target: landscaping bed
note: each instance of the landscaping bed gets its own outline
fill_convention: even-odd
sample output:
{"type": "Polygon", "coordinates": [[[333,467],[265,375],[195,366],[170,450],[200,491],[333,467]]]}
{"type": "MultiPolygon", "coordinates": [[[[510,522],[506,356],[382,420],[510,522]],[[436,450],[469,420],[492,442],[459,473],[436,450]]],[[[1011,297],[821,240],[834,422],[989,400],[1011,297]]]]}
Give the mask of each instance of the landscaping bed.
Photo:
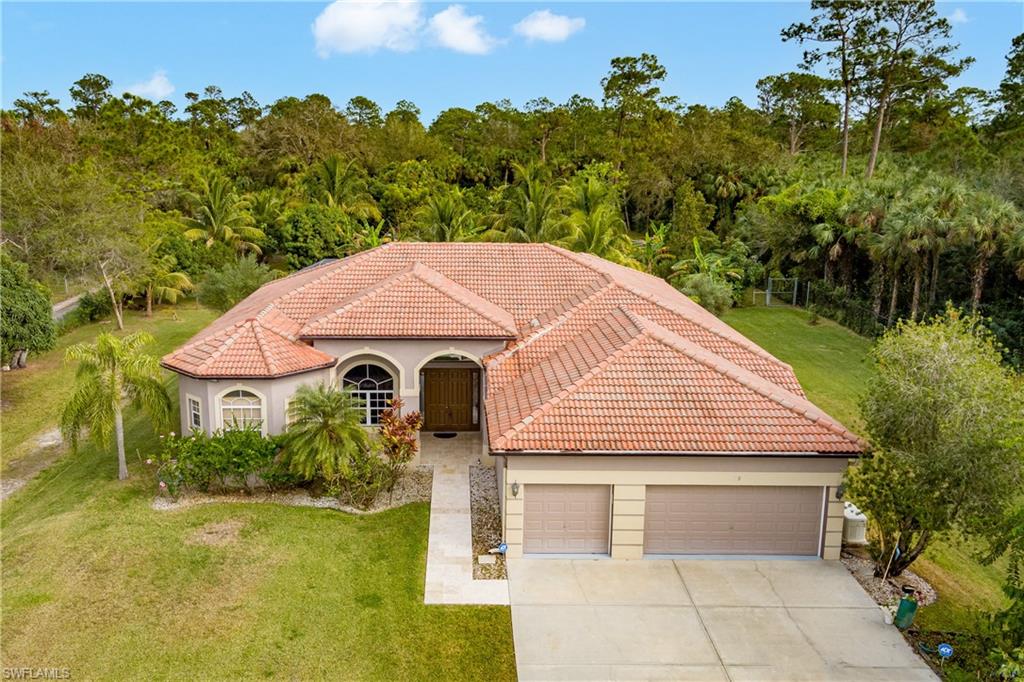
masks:
{"type": "Polygon", "coordinates": [[[502,538],[502,529],[495,468],[491,467],[477,466],[470,466],[470,487],[473,558],[473,579],[505,579],[507,575],[504,554],[490,554],[489,550],[498,547],[502,538]],[[494,557],[495,564],[481,564],[478,559],[481,555],[494,557]]]}
{"type": "Polygon", "coordinates": [[[390,493],[382,493],[368,509],[360,509],[344,504],[336,497],[315,495],[307,488],[273,491],[266,490],[250,493],[238,491],[221,493],[188,492],[175,497],[161,495],[154,499],[152,508],[159,511],[172,511],[213,503],[267,503],[298,507],[309,507],[336,510],[354,514],[372,514],[417,502],[430,502],[432,479],[432,466],[417,466],[408,468],[390,493]]]}
{"type": "Polygon", "coordinates": [[[844,548],[840,559],[855,578],[876,603],[894,612],[902,596],[902,591],[905,586],[914,588],[919,606],[926,606],[935,602],[938,598],[935,590],[928,582],[910,570],[906,570],[899,577],[888,577],[884,581],[874,575],[874,563],[865,550],[858,548],[844,548]]]}

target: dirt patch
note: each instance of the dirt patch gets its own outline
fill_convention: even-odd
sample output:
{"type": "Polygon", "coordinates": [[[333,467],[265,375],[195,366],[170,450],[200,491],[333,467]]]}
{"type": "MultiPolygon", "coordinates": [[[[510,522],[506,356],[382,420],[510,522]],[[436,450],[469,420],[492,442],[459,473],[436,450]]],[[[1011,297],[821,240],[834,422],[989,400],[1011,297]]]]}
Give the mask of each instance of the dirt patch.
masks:
{"type": "Polygon", "coordinates": [[[186,541],[186,544],[212,546],[222,546],[235,543],[239,539],[241,531],[245,525],[243,521],[236,519],[209,523],[196,530],[186,541]]]}
{"type": "Polygon", "coordinates": [[[59,428],[53,428],[37,434],[26,446],[28,450],[25,455],[5,464],[0,482],[0,500],[5,499],[22,488],[38,474],[49,467],[62,457],[66,451],[59,428]]]}
{"type": "Polygon", "coordinates": [[[341,503],[337,498],[324,496],[315,497],[308,490],[300,489],[272,492],[260,492],[249,494],[241,492],[217,494],[199,493],[185,493],[176,498],[161,496],[156,497],[151,505],[153,509],[160,511],[170,511],[188,508],[204,504],[219,503],[271,503],[284,505],[333,509],[354,514],[367,514],[376,513],[415,502],[429,501],[432,483],[432,467],[428,466],[411,467],[397,483],[391,493],[382,494],[371,508],[362,510],[341,503]]]}
{"type": "Polygon", "coordinates": [[[499,554],[490,555],[488,551],[496,547],[501,543],[502,532],[495,468],[491,467],[469,466],[473,557],[473,579],[506,579],[505,556],[499,554]],[[479,555],[495,556],[495,564],[479,564],[479,555]]]}
{"type": "Polygon", "coordinates": [[[855,578],[877,604],[894,611],[902,596],[903,586],[911,586],[916,592],[919,606],[926,606],[935,602],[938,594],[929,583],[911,571],[905,571],[900,576],[883,581],[874,575],[874,563],[863,549],[845,548],[842,553],[841,560],[855,578]]]}

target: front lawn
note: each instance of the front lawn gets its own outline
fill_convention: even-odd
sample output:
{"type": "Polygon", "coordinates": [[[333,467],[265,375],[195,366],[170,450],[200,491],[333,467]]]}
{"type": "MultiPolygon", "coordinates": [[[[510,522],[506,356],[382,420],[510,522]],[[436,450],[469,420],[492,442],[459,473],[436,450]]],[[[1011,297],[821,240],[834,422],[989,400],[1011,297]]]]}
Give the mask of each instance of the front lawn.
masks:
{"type": "MultiPolygon", "coordinates": [[[[217,504],[172,512],[151,510],[155,482],[143,460],[158,446],[158,439],[142,416],[129,412],[127,440],[131,478],[126,484],[115,481],[115,455],[88,445],[57,463],[4,503],[0,513],[2,600],[0,604],[0,666],[69,668],[74,679],[229,679],[268,677],[291,679],[512,679],[516,675],[508,608],[426,606],[422,603],[429,511],[427,504],[415,504],[373,516],[353,516],[333,511],[258,504],[217,504]]],[[[158,353],[179,344],[213,315],[197,308],[195,315],[179,309],[180,326],[165,318],[149,329],[159,336],[158,353]]],[[[52,386],[66,392],[69,376],[57,357],[36,358],[35,389],[22,389],[21,400],[52,386]]],[[[43,415],[23,415],[23,424],[48,425],[43,415]]],[[[60,401],[46,398],[49,414],[60,401]]]]}
{"type": "MultiPolygon", "coordinates": [[[[13,462],[29,454],[34,437],[57,424],[62,406],[73,390],[75,367],[64,364],[64,351],[73,344],[92,341],[99,332],[116,330],[116,325],[108,321],[81,326],[60,337],[55,350],[39,355],[30,355],[27,369],[3,373],[3,402],[2,406],[3,444],[0,465],[5,470],[13,462]]],[[[141,313],[129,310],[125,316],[125,333],[144,330],[154,335],[157,341],[146,349],[149,353],[160,356],[174,349],[216,318],[215,312],[192,303],[188,303],[176,307],[158,308],[151,319],[141,313]]]]}
{"type": "MultiPolygon", "coordinates": [[[[871,369],[868,353],[872,342],[824,318],[812,325],[808,314],[803,310],[787,307],[751,307],[733,309],[723,318],[727,323],[780,359],[792,365],[810,400],[854,431],[863,432],[857,404],[871,369]]],[[[970,541],[951,538],[933,544],[911,569],[928,580],[939,592],[939,602],[921,609],[917,622],[924,629],[944,631],[963,631],[973,629],[980,614],[994,609],[1005,603],[1001,587],[1005,573],[1005,563],[999,562],[993,566],[983,566],[974,559],[970,541]]]]}

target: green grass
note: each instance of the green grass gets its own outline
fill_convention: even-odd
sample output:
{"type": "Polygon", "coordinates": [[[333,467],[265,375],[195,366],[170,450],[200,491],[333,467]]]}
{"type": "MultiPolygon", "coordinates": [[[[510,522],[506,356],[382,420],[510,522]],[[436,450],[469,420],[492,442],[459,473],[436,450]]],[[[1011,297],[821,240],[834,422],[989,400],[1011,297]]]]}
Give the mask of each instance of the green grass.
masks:
{"type": "MultiPolygon", "coordinates": [[[[0,665],[7,667],[68,667],[75,678],[204,679],[274,678],[297,679],[512,679],[516,675],[508,608],[427,606],[422,603],[429,507],[419,503],[373,516],[353,516],[333,511],[258,504],[218,504],[171,512],[153,511],[154,481],[143,460],[159,443],[146,419],[130,411],[126,430],[132,479],[118,483],[113,453],[88,445],[49,468],[0,508],[0,576],[3,586],[0,608],[0,665]],[[195,542],[195,533],[205,525],[230,521],[241,525],[238,538],[218,547],[195,542]]],[[[180,325],[163,318],[150,329],[160,337],[160,352],[179,343],[212,316],[206,311],[179,310],[180,325]]],[[[43,356],[31,390],[23,387],[19,400],[71,379],[61,364],[43,356]]],[[[89,330],[77,331],[78,341],[89,338],[89,330]]],[[[35,426],[21,425],[21,433],[31,433],[35,426]]],[[[45,417],[34,416],[34,425],[45,424],[45,417]]]]}
{"type": "Polygon", "coordinates": [[[726,322],[781,360],[792,366],[810,400],[853,431],[862,432],[862,425],[857,404],[871,370],[868,355],[872,342],[827,319],[821,318],[812,326],[807,313],[799,309],[784,307],[750,307],[732,309],[723,317],[726,322]]]}
{"type": "MultiPolygon", "coordinates": [[[[56,349],[40,355],[30,355],[27,369],[3,373],[2,444],[0,455],[0,467],[6,469],[7,465],[29,453],[35,436],[57,424],[61,408],[74,388],[75,367],[64,363],[64,351],[73,344],[92,341],[102,331],[116,331],[116,326],[111,322],[87,324],[59,337],[56,349]]],[[[193,304],[187,304],[173,308],[158,308],[151,319],[130,310],[125,317],[125,333],[141,330],[149,331],[157,340],[145,350],[156,356],[161,356],[177,347],[216,317],[214,312],[193,304]]]]}
{"type": "MultiPolygon", "coordinates": [[[[726,322],[780,359],[791,364],[810,400],[854,431],[863,433],[857,403],[872,370],[868,356],[871,342],[828,320],[821,319],[813,326],[806,311],[787,307],[751,307],[732,309],[724,318],[726,322]]],[[[946,631],[969,631],[975,628],[980,614],[1000,607],[1005,603],[1001,587],[1005,574],[1005,562],[985,567],[974,558],[975,545],[966,539],[952,537],[932,544],[911,569],[931,583],[938,591],[939,601],[921,610],[918,624],[927,629],[946,631]]]]}

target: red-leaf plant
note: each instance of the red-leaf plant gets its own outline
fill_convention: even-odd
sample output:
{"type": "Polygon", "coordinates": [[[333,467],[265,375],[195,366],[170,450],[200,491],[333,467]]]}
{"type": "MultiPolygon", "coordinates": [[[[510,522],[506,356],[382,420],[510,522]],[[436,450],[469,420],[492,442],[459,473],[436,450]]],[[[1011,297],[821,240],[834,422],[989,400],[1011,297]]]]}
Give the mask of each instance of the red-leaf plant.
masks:
{"type": "Polygon", "coordinates": [[[389,470],[389,482],[388,489],[392,488],[406,466],[416,455],[418,448],[417,434],[422,426],[423,422],[421,414],[416,410],[403,416],[400,412],[404,402],[397,397],[389,401],[387,408],[380,415],[378,431],[381,456],[389,470]]]}

